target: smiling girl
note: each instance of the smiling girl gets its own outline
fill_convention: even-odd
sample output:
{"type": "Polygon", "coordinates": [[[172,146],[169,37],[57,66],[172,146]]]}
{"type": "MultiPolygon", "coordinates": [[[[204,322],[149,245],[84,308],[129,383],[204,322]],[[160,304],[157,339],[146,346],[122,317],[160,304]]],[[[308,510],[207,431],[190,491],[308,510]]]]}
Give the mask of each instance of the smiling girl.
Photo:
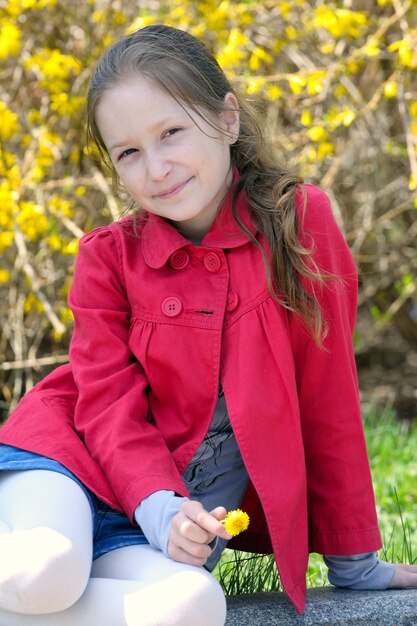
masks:
{"type": "Polygon", "coordinates": [[[136,77],[127,78],[117,89],[108,90],[97,103],[95,118],[103,143],[118,176],[123,182],[124,187],[137,206],[141,209],[173,221],[186,237],[202,238],[209,230],[232,181],[232,172],[229,146],[237,137],[239,130],[238,103],[232,92],[225,95],[225,110],[218,119],[205,119],[190,107],[174,99],[166,89],[155,84],[155,80],[145,75],[139,82],[136,77]],[[115,126],[114,119],[121,120],[115,126]]]}
{"type": "Polygon", "coordinates": [[[57,369],[24,398],[0,433],[0,626],[189,626],[217,626],[225,623],[225,598],[211,572],[230,537],[221,522],[229,509],[240,507],[251,516],[250,529],[228,544],[254,552],[274,552],[284,591],[300,613],[305,607],[305,578],[309,550],[324,553],[331,581],[338,586],[372,589],[417,585],[416,567],[386,564],[375,557],[381,545],[360,412],[352,343],[357,291],[355,266],[325,194],[279,167],[250,111],[238,97],[212,55],[196,39],[177,29],[153,25],[127,36],[106,51],[92,75],[88,96],[88,134],[110,167],[116,184],[123,187],[135,205],[131,215],[112,225],[95,230],[81,239],[69,302],[75,317],[69,365],[57,369]]]}

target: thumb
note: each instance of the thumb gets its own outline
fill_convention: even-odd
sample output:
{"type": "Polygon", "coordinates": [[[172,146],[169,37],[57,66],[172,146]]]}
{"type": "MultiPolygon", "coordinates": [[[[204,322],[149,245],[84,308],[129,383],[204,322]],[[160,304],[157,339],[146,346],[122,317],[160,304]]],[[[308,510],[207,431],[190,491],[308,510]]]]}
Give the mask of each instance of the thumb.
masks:
{"type": "MultiPolygon", "coordinates": [[[[221,521],[226,517],[227,513],[226,507],[220,506],[214,509],[209,513],[218,520],[221,521]]],[[[219,526],[219,532],[217,533],[216,534],[224,539],[229,540],[233,537],[226,531],[226,530],[222,524],[220,525],[219,526]]]]}

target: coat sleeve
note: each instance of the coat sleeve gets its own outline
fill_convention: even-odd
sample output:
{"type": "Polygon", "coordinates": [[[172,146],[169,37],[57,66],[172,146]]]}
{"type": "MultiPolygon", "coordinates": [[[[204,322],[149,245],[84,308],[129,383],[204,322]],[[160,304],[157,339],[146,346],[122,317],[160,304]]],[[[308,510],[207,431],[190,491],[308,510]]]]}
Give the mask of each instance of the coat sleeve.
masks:
{"type": "Polygon", "coordinates": [[[70,348],[70,361],[79,396],[75,412],[75,424],[93,458],[98,462],[119,501],[129,517],[133,518],[134,510],[142,499],[158,489],[172,490],[182,495],[188,495],[171,455],[161,434],[149,419],[148,384],[143,368],[133,355],[128,346],[131,312],[123,277],[122,257],[117,236],[108,227],[93,231],[81,240],[74,273],[74,278],[68,301],[74,315],[74,330],[70,348]]]}
{"type": "Polygon", "coordinates": [[[338,277],[321,283],[305,281],[306,287],[319,301],[328,329],[322,348],[318,346],[298,317],[291,316],[290,326],[296,371],[307,478],[310,550],[326,554],[355,554],[379,549],[381,545],[376,513],[373,489],[360,410],[359,395],[353,348],[353,336],[357,304],[357,273],[351,253],[333,216],[329,200],[325,194],[311,185],[306,185],[305,201],[298,195],[300,241],[312,251],[314,260],[322,273],[329,273],[338,277]]]}

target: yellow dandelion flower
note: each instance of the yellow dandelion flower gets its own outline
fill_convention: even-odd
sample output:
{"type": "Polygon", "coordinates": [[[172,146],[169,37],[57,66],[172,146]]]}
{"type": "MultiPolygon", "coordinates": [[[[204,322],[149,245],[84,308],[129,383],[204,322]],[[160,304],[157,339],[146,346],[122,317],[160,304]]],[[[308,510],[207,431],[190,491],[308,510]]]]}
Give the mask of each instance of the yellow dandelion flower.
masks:
{"type": "Polygon", "coordinates": [[[246,530],[248,528],[250,520],[248,514],[239,509],[237,509],[228,512],[225,518],[222,522],[224,525],[225,529],[230,535],[235,536],[246,530]]]}

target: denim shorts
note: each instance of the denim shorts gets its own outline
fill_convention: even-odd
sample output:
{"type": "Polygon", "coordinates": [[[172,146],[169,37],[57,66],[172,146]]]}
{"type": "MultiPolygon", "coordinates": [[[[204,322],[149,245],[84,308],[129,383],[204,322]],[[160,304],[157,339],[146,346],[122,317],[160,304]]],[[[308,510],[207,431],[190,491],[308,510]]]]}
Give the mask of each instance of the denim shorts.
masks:
{"type": "Polygon", "coordinates": [[[115,549],[132,545],[141,545],[149,543],[141,530],[138,526],[133,526],[128,517],[123,513],[111,508],[86,487],[76,476],[60,463],[47,457],[0,443],[0,470],[24,470],[41,469],[53,471],[66,475],[79,484],[85,493],[91,506],[93,525],[93,560],[115,549]]]}

